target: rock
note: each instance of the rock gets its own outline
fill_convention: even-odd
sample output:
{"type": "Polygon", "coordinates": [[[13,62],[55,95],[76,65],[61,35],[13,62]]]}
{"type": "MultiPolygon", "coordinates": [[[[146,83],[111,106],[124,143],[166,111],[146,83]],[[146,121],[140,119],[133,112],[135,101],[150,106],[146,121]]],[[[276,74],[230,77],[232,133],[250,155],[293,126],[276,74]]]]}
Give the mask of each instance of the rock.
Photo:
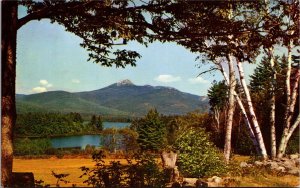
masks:
{"type": "Polygon", "coordinates": [[[280,166],[274,170],[281,172],[285,172],[285,168],[281,166],[280,166]]]}
{"type": "MultiPolygon", "coordinates": [[[[279,158],[274,158],[273,161],[280,162],[281,162],[281,159],[279,158]]],[[[268,162],[272,162],[272,160],[268,160],[268,162]]]]}
{"type": "Polygon", "coordinates": [[[293,160],[295,161],[294,162],[297,167],[299,167],[300,163],[300,159],[298,158],[293,160]]]}
{"type": "Polygon", "coordinates": [[[284,157],[280,159],[282,160],[280,161],[286,162],[284,161],[289,161],[289,158],[284,157]]]}
{"type": "Polygon", "coordinates": [[[290,174],[299,176],[300,172],[300,169],[298,168],[293,168],[289,170],[288,171],[289,175],[290,174]]]}
{"type": "Polygon", "coordinates": [[[208,177],[207,182],[213,182],[213,178],[211,178],[213,177],[209,178],[208,177]]]}
{"type": "Polygon", "coordinates": [[[218,187],[221,186],[217,183],[213,182],[208,182],[208,187],[218,187]]]}
{"type": "Polygon", "coordinates": [[[283,166],[287,169],[291,169],[295,167],[296,166],[294,162],[295,161],[288,160],[286,162],[285,160],[282,164],[282,166],[283,166]]]}
{"type": "Polygon", "coordinates": [[[254,162],[255,166],[262,166],[264,163],[260,161],[256,161],[254,162]]]}
{"type": "Polygon", "coordinates": [[[275,169],[278,168],[279,164],[278,166],[278,163],[273,161],[274,162],[267,162],[266,165],[268,167],[271,169],[275,169]]]}
{"type": "Polygon", "coordinates": [[[221,178],[217,176],[214,176],[212,177],[213,181],[214,182],[218,184],[222,182],[222,178],[221,178]]]}
{"type": "Polygon", "coordinates": [[[297,159],[298,158],[298,154],[292,154],[288,157],[290,157],[290,159],[297,159]]]}
{"type": "Polygon", "coordinates": [[[196,178],[183,178],[183,181],[185,185],[186,185],[186,184],[195,186],[198,179],[196,178]]]}
{"type": "Polygon", "coordinates": [[[209,183],[204,181],[200,179],[197,180],[195,186],[196,184],[196,188],[205,187],[209,187],[209,183]]]}
{"type": "Polygon", "coordinates": [[[245,168],[249,166],[248,165],[246,162],[241,162],[240,165],[241,168],[245,168]]]}
{"type": "Polygon", "coordinates": [[[179,182],[174,182],[171,187],[172,188],[181,188],[181,186],[179,182]]]}

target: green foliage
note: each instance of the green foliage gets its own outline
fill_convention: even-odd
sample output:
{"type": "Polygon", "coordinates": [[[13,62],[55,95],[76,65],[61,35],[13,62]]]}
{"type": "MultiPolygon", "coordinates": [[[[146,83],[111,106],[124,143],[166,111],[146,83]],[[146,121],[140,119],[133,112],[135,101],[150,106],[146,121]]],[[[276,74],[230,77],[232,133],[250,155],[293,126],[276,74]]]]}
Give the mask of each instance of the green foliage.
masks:
{"type": "Polygon", "coordinates": [[[139,146],[137,142],[137,138],[138,136],[137,132],[128,128],[117,129],[113,128],[109,128],[104,130],[101,132],[102,137],[101,138],[101,144],[103,149],[116,153],[117,150],[121,150],[125,152],[127,154],[132,154],[136,152],[139,148],[139,146]]]}
{"type": "Polygon", "coordinates": [[[201,127],[207,129],[209,129],[211,123],[209,115],[205,113],[200,113],[199,111],[196,111],[188,113],[186,115],[168,116],[162,116],[160,117],[164,124],[165,124],[167,133],[166,132],[167,145],[168,147],[172,147],[172,146],[179,135],[181,135],[185,130],[190,128],[192,127],[197,128],[201,127]]]}
{"type": "Polygon", "coordinates": [[[255,148],[251,139],[248,131],[244,125],[240,125],[233,131],[232,135],[233,135],[235,139],[232,140],[232,144],[233,152],[237,154],[244,155],[252,155],[256,153],[255,148]]]}
{"type": "Polygon", "coordinates": [[[111,152],[116,153],[116,151],[121,149],[121,136],[118,132],[118,129],[114,128],[109,128],[102,131],[101,135],[102,133],[101,141],[100,141],[103,149],[109,150],[111,152]]]}
{"type": "Polygon", "coordinates": [[[151,109],[144,118],[142,118],[138,120],[134,123],[136,127],[136,130],[138,134],[138,138],[137,140],[142,150],[146,150],[157,151],[161,150],[165,146],[166,140],[166,129],[165,125],[161,120],[159,114],[156,109],[151,109]]]}
{"type": "Polygon", "coordinates": [[[102,131],[103,129],[103,124],[102,117],[99,115],[97,119],[96,126],[99,131],[102,131]]]}
{"type": "Polygon", "coordinates": [[[128,164],[123,166],[119,161],[111,161],[109,165],[105,165],[104,159],[105,157],[102,151],[98,151],[93,154],[93,160],[96,164],[93,168],[89,168],[84,166],[80,168],[84,173],[79,177],[87,179],[83,182],[94,187],[104,188],[105,187],[113,187],[111,188],[124,187],[147,188],[165,187],[166,183],[166,178],[163,171],[159,167],[156,162],[154,158],[151,154],[139,154],[134,157],[134,162],[130,159],[127,160],[128,164]]]}
{"type": "Polygon", "coordinates": [[[174,147],[179,153],[178,160],[178,164],[180,172],[186,177],[193,177],[197,178],[206,176],[217,175],[225,172],[225,165],[223,160],[220,154],[215,146],[210,141],[204,129],[200,129],[190,128],[183,133],[176,141],[174,147]]]}
{"type": "Polygon", "coordinates": [[[29,113],[23,114],[18,115],[17,120],[15,131],[16,135],[29,136],[38,136],[40,137],[45,136],[64,135],[71,134],[75,134],[92,131],[93,127],[83,124],[80,114],[74,113],[67,114],[53,113],[29,113]]]}
{"type": "Polygon", "coordinates": [[[211,107],[211,111],[214,111],[214,109],[220,109],[218,110],[224,109],[228,100],[228,86],[226,85],[224,80],[219,82],[214,81],[208,91],[208,93],[209,103],[211,107]]]}
{"type": "Polygon", "coordinates": [[[51,148],[51,143],[49,139],[31,139],[26,138],[22,139],[16,139],[14,142],[14,155],[38,155],[47,154],[47,150],[48,152],[51,148]]]}

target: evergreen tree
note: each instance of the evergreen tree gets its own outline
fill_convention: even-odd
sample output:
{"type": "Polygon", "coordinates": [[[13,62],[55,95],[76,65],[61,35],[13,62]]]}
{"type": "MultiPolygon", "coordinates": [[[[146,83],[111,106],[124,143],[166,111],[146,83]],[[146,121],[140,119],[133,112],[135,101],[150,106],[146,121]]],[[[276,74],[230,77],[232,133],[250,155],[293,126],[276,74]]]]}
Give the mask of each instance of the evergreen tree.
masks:
{"type": "Polygon", "coordinates": [[[99,115],[96,122],[96,126],[98,130],[102,131],[103,129],[103,122],[101,116],[99,115]]]}
{"type": "Polygon", "coordinates": [[[143,118],[138,121],[137,130],[138,135],[139,135],[137,140],[142,150],[146,150],[157,151],[161,150],[166,142],[166,129],[165,125],[162,121],[156,109],[151,109],[144,118],[143,118]]]}
{"type": "Polygon", "coordinates": [[[96,115],[92,115],[90,122],[90,126],[91,125],[96,127],[97,122],[96,115]]]}

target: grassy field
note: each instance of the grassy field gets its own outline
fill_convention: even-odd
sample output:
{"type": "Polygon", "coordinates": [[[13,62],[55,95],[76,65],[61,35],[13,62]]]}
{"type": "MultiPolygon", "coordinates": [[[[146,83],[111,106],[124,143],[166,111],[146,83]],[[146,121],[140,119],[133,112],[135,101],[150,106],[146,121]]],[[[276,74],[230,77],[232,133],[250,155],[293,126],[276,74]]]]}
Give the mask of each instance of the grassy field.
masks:
{"type": "MultiPolygon", "coordinates": [[[[53,170],[56,174],[61,173],[66,173],[71,174],[65,179],[71,182],[67,184],[61,183],[60,182],[60,186],[72,186],[72,184],[76,184],[76,186],[88,186],[82,183],[84,179],[78,177],[83,174],[79,168],[83,166],[92,167],[95,163],[90,159],[83,158],[63,159],[59,159],[54,157],[47,159],[14,159],[13,168],[13,172],[33,172],[35,180],[43,180],[46,184],[50,184],[51,186],[55,186],[56,180],[51,174],[53,170]]],[[[109,164],[110,161],[115,160],[119,160],[123,164],[127,163],[125,159],[105,159],[105,164],[109,164]]]]}
{"type": "MultiPolygon", "coordinates": [[[[47,159],[14,159],[14,164],[13,168],[14,172],[33,172],[36,180],[43,180],[46,184],[50,184],[51,186],[55,186],[56,180],[51,174],[52,170],[56,173],[66,173],[71,174],[65,179],[71,182],[67,184],[61,183],[60,182],[60,186],[72,186],[72,184],[76,184],[77,187],[82,186],[86,186],[88,185],[81,183],[85,180],[78,177],[83,174],[79,168],[79,167],[84,166],[89,167],[93,167],[94,163],[91,159],[83,158],[69,158],[59,159],[54,157],[47,159]]],[[[268,174],[262,174],[264,175],[244,176],[233,177],[236,183],[231,186],[254,187],[295,187],[300,185],[299,177],[293,176],[292,175],[276,176],[268,174]]],[[[113,160],[119,160],[122,164],[126,164],[126,159],[104,159],[106,164],[113,160]]],[[[241,159],[241,157],[238,158],[241,159]]]]}

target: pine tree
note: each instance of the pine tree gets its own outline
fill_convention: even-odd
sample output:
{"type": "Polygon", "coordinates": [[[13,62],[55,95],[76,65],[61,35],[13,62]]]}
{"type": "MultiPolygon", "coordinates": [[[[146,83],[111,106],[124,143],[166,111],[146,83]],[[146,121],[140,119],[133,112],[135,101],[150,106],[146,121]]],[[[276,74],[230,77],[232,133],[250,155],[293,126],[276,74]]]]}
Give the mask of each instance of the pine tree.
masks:
{"type": "Polygon", "coordinates": [[[103,129],[103,122],[101,116],[99,115],[96,122],[96,126],[98,130],[102,131],[103,129]]]}
{"type": "Polygon", "coordinates": [[[164,145],[166,142],[166,127],[164,123],[162,121],[156,109],[151,109],[144,118],[143,118],[138,121],[137,130],[138,135],[139,135],[137,140],[142,150],[158,151],[162,149],[163,149],[164,145]]]}

